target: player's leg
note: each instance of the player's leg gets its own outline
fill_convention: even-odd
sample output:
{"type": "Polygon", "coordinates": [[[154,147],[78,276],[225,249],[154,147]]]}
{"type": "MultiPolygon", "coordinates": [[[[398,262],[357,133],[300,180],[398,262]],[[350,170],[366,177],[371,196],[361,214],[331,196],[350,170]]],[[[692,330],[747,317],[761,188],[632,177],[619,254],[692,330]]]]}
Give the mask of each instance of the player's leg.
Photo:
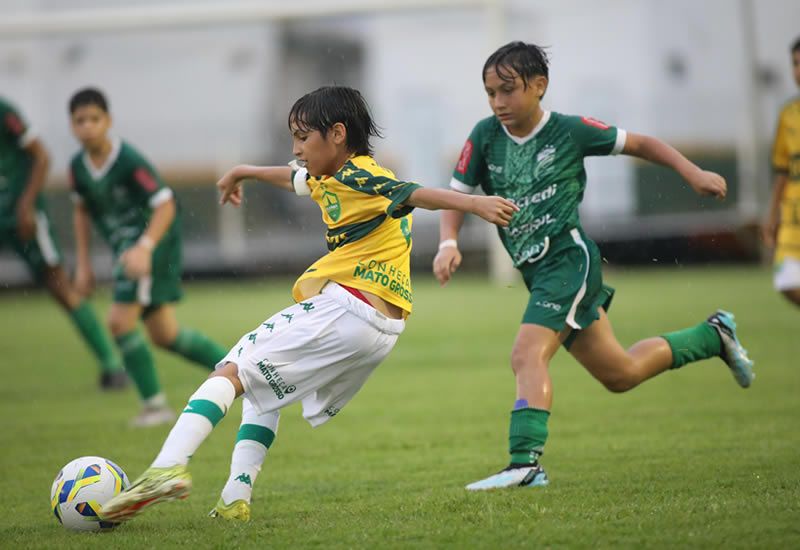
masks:
{"type": "Polygon", "coordinates": [[[796,305],[800,306],[800,288],[791,288],[793,289],[788,289],[781,291],[781,294],[789,301],[796,305]]]}
{"type": "Polygon", "coordinates": [[[111,341],[88,301],[83,299],[73,288],[62,266],[62,256],[45,210],[39,209],[36,214],[36,233],[33,239],[24,242],[15,235],[10,236],[12,247],[24,261],[36,280],[46,288],[58,303],[67,313],[97,360],[101,370],[100,384],[102,389],[118,389],[127,386],[127,379],[120,360],[115,352],[111,341]]]}
{"type": "Polygon", "coordinates": [[[253,488],[268,451],[276,436],[281,412],[277,411],[260,414],[245,394],[242,400],[242,419],[231,459],[230,475],[223,489],[219,500],[208,515],[229,520],[246,521],[250,520],[250,505],[253,488]]]}
{"type": "Polygon", "coordinates": [[[192,483],[187,467],[191,457],[228,411],[234,400],[245,391],[239,378],[237,364],[227,362],[223,367],[211,374],[192,396],[167,437],[158,455],[151,465],[128,489],[105,504],[100,515],[104,520],[121,521],[130,519],[148,506],[161,502],[188,497],[192,483]]]}
{"type": "Polygon", "coordinates": [[[227,351],[205,335],[196,330],[179,325],[175,313],[175,306],[169,302],[145,311],[144,323],[152,342],[161,348],[174,352],[193,362],[212,370],[225,355],[227,351]]]}
{"type": "Polygon", "coordinates": [[[693,362],[719,356],[726,362],[740,385],[748,387],[753,379],[752,364],[736,338],[732,314],[720,311],[714,314],[709,319],[689,328],[642,340],[625,350],[617,340],[605,311],[599,307],[599,319],[578,333],[569,348],[570,353],[598,380],[612,392],[624,392],[669,369],[676,369],[693,362]]]}
{"type": "Polygon", "coordinates": [[[776,264],[773,281],[775,289],[779,291],[787,300],[796,305],[800,305],[800,260],[790,257],[785,257],[783,260],[776,264]]]}
{"type": "MultiPolygon", "coordinates": [[[[127,372],[133,380],[138,391],[142,404],[142,410],[132,421],[132,426],[143,427],[168,423],[174,421],[174,414],[167,404],[165,395],[162,391],[156,370],[153,356],[146,340],[137,326],[143,307],[135,301],[114,301],[109,312],[109,328],[117,343],[127,372]]],[[[115,300],[125,300],[129,297],[115,286],[115,300]]]]}
{"type": "Polygon", "coordinates": [[[516,384],[516,400],[511,414],[509,432],[509,445],[510,463],[508,467],[494,475],[467,485],[467,490],[481,490],[521,486],[533,486],[546,485],[548,481],[545,472],[538,463],[548,436],[548,421],[552,404],[552,385],[549,372],[549,364],[567,333],[561,334],[550,328],[535,324],[522,324],[517,335],[512,352],[511,362],[516,384]]]}

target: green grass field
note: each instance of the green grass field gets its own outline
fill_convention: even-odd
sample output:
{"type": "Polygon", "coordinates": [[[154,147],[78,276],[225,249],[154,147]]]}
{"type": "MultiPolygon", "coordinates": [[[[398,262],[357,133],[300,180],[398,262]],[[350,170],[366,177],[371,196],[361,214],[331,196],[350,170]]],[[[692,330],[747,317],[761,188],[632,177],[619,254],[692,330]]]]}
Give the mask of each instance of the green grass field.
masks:
{"type": "MultiPolygon", "coordinates": [[[[468,495],[462,486],[506,465],[507,417],[514,398],[508,356],[527,296],[520,285],[498,289],[477,278],[461,277],[443,291],[421,276],[416,282],[415,312],[397,347],[356,398],[334,421],[314,431],[302,421],[298,406],[284,412],[280,431],[254,490],[253,521],[246,526],[218,523],[206,517],[227,477],[229,455],[239,420],[239,406],[221,423],[192,461],[195,489],[189,501],[165,504],[109,534],[75,534],[62,529],[49,509],[49,488],[60,467],[77,456],[95,454],[111,458],[135,478],[153,459],[169,428],[131,430],[126,422],[138,409],[133,389],[121,394],[99,394],[94,365],[66,319],[43,293],[0,293],[0,356],[2,360],[0,463],[4,505],[0,514],[0,539],[4,548],[305,547],[459,547],[494,548],[657,547],[800,548],[800,313],[772,291],[769,271],[730,266],[725,268],[613,271],[605,277],[618,291],[610,316],[622,343],[698,322],[720,305],[737,313],[743,342],[757,362],[758,377],[750,390],[741,390],[718,359],[665,374],[625,395],[610,394],[562,351],[552,365],[555,395],[545,462],[551,481],[550,487],[468,495]]],[[[226,345],[289,302],[289,280],[187,284],[187,299],[179,308],[179,319],[212,335],[226,345]]],[[[178,409],[204,378],[202,370],[159,351],[156,358],[172,405],[178,409]]],[[[102,293],[95,305],[104,314],[109,300],[102,293]]]]}

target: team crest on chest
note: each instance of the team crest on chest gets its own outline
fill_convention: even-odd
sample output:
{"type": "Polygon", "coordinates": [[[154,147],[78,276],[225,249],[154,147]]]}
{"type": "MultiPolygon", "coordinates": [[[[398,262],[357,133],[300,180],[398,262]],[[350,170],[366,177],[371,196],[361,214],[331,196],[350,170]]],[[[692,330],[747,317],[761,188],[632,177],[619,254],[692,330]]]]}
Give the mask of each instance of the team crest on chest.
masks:
{"type": "Polygon", "coordinates": [[[322,196],[322,200],[325,210],[332,221],[337,222],[341,216],[341,204],[338,195],[332,192],[325,190],[322,196]]]}
{"type": "Polygon", "coordinates": [[[553,171],[553,164],[555,160],[556,149],[553,145],[549,144],[543,147],[536,155],[536,165],[534,169],[534,176],[537,181],[548,175],[553,171]]]}

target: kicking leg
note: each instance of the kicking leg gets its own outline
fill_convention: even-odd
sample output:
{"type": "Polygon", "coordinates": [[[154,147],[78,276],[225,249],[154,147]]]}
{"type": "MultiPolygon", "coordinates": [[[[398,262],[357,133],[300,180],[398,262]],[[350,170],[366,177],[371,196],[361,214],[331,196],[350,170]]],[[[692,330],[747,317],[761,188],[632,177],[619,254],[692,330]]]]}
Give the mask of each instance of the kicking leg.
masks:
{"type": "Polygon", "coordinates": [[[130,519],[147,507],[160,502],[188,497],[191,487],[191,479],[187,467],[190,458],[209,435],[218,422],[224,417],[235,398],[243,393],[243,388],[238,376],[237,365],[228,362],[223,368],[213,373],[190,398],[189,402],[171,430],[158,455],[151,465],[129,488],[106,503],[100,514],[103,520],[124,521],[130,519]]]}
{"type": "Polygon", "coordinates": [[[246,521],[250,520],[250,504],[253,487],[267,453],[276,436],[280,413],[277,411],[261,415],[257,412],[248,397],[244,395],[242,403],[242,418],[231,460],[230,476],[214,509],[208,514],[212,517],[219,517],[230,520],[246,521]]]}
{"type": "Polygon", "coordinates": [[[173,352],[212,371],[220,360],[226,355],[227,351],[203,334],[193,329],[180,326],[176,318],[174,305],[165,304],[146,314],[144,322],[152,342],[159,347],[173,352]]]}

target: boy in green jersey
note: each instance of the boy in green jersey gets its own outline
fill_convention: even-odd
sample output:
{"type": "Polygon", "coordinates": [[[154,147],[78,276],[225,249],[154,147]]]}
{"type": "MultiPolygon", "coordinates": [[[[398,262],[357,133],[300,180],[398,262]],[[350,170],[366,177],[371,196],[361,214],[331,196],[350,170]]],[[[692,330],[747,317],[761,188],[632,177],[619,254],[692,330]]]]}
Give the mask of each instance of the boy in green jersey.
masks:
{"type": "Polygon", "coordinates": [[[84,340],[100,364],[100,388],[108,390],[124,388],[127,384],[127,376],[108,336],[88,302],[73,288],[63,267],[63,261],[46,208],[45,200],[42,194],[49,163],[49,156],[42,142],[20,114],[10,103],[0,98],[0,248],[10,246],[24,261],[37,282],[45,287],[72,319],[84,340]]]}
{"type": "MultiPolygon", "coordinates": [[[[614,290],[602,283],[600,251],[581,228],[578,212],[586,182],[583,158],[590,156],[627,154],[675,169],[696,193],[725,199],[727,182],[717,174],[700,169],[672,147],[653,137],[630,133],[588,117],[570,116],[544,110],[540,103],[548,84],[548,60],[541,47],[514,41],[493,52],[483,67],[483,82],[494,115],[477,123],[466,143],[454,171],[451,188],[470,194],[480,186],[486,194],[503,196],[521,208],[507,228],[499,228],[500,238],[531,293],[512,352],[511,364],[516,380],[516,401],[511,414],[509,436],[510,464],[504,471],[466,486],[470,490],[546,485],[549,479],[538,461],[547,438],[552,395],[548,364],[561,344],[598,380],[612,392],[624,392],[667,370],[679,368],[688,363],[717,356],[727,364],[740,386],[748,387],[753,379],[752,364],[737,339],[732,314],[720,310],[695,326],[637,342],[626,351],[616,339],[607,315],[614,290]]],[[[441,285],[446,284],[462,260],[456,240],[464,216],[460,212],[446,211],[441,218],[439,251],[434,261],[434,272],[441,285]]]]}
{"type": "Polygon", "coordinates": [[[132,421],[137,427],[171,422],[174,418],[160,387],[150,350],[136,327],[141,318],[152,342],[160,347],[174,352],[211,370],[225,354],[225,350],[199,332],[180,326],[176,319],[174,305],[182,296],[180,281],[182,268],[180,218],[172,190],[164,184],[152,166],[130,144],[109,135],[111,120],[106,99],[99,90],[87,88],[75,93],[69,103],[72,131],[84,148],[71,160],[70,173],[73,196],[77,256],[76,285],[81,293],[90,294],[94,281],[89,252],[90,220],[98,232],[111,247],[114,259],[113,274],[113,302],[109,316],[109,327],[118,344],[126,368],[136,385],[143,403],[142,413],[132,421]]]}

